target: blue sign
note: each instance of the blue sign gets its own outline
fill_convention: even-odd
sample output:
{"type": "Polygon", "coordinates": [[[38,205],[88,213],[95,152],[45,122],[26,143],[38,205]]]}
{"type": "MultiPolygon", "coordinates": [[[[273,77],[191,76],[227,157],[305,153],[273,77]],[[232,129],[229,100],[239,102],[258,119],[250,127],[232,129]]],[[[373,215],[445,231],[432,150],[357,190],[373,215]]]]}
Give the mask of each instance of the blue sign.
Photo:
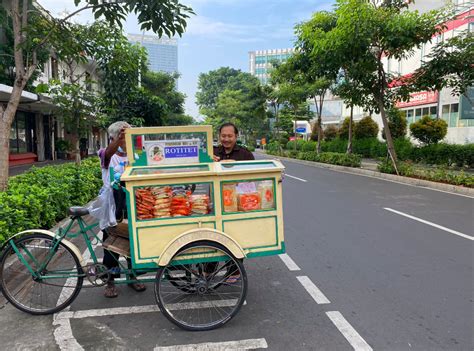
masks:
{"type": "Polygon", "coordinates": [[[306,133],[306,128],[302,127],[303,128],[296,128],[296,132],[299,133],[306,133]]]}
{"type": "Polygon", "coordinates": [[[196,146],[175,146],[171,147],[165,147],[165,158],[180,158],[197,157],[198,155],[198,147],[196,146]]]}

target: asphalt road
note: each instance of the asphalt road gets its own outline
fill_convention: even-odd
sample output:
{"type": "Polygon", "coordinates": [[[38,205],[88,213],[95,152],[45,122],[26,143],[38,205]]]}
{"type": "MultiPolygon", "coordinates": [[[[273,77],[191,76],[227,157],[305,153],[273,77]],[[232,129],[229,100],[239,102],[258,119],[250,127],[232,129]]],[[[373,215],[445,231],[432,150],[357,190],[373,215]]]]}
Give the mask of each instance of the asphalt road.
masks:
{"type": "Polygon", "coordinates": [[[291,261],[276,256],[245,261],[249,279],[247,303],[233,320],[221,329],[199,333],[182,331],[171,324],[154,309],[153,287],[139,294],[126,287],[120,287],[120,295],[116,300],[102,297],[102,289],[83,289],[71,308],[70,318],[32,317],[17,311],[8,306],[0,311],[0,349],[21,349],[150,350],[167,347],[172,350],[249,349],[253,346],[273,350],[472,350],[474,346],[473,335],[473,264],[474,200],[470,198],[366,177],[285,162],[287,168],[284,183],[285,240],[291,261]]]}

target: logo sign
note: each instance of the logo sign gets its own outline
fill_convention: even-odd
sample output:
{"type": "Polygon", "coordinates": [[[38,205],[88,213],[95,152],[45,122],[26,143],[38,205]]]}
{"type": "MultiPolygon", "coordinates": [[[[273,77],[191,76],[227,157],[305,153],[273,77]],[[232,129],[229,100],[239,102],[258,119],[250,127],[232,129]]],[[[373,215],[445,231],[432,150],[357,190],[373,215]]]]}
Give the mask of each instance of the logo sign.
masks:
{"type": "Polygon", "coordinates": [[[199,163],[199,140],[171,140],[167,141],[145,141],[145,150],[147,157],[148,165],[167,164],[178,164],[199,163]]]}
{"type": "Polygon", "coordinates": [[[402,108],[427,104],[436,103],[438,99],[438,92],[432,92],[425,91],[425,92],[410,93],[410,100],[406,102],[404,101],[400,101],[395,105],[399,108],[402,108]]]}
{"type": "Polygon", "coordinates": [[[299,133],[306,133],[306,128],[302,127],[298,128],[296,128],[296,132],[299,133]]]}

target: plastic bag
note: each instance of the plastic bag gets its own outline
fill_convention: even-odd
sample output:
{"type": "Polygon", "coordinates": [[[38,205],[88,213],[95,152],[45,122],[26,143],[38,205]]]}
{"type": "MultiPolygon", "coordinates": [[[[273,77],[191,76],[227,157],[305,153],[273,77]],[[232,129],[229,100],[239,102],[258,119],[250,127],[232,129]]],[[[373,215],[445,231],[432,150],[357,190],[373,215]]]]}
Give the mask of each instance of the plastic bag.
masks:
{"type": "Polygon", "coordinates": [[[97,198],[88,208],[90,215],[99,220],[99,226],[101,230],[117,225],[116,216],[115,212],[116,208],[114,199],[113,190],[111,186],[103,186],[99,192],[99,196],[97,198]]]}

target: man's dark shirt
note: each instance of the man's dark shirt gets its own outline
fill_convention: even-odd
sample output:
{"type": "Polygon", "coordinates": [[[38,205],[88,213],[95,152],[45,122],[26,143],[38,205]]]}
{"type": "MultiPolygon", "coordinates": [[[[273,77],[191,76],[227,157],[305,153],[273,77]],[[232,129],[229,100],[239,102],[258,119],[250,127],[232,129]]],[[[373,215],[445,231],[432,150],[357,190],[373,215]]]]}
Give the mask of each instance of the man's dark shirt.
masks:
{"type": "Polygon", "coordinates": [[[235,145],[231,152],[227,153],[222,145],[221,145],[217,147],[214,147],[214,155],[219,157],[221,161],[224,160],[233,160],[240,161],[249,160],[253,160],[255,159],[253,154],[243,146],[235,145]]]}

